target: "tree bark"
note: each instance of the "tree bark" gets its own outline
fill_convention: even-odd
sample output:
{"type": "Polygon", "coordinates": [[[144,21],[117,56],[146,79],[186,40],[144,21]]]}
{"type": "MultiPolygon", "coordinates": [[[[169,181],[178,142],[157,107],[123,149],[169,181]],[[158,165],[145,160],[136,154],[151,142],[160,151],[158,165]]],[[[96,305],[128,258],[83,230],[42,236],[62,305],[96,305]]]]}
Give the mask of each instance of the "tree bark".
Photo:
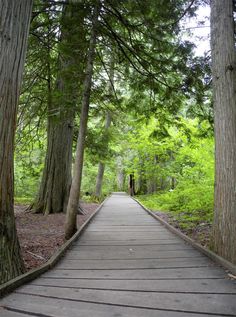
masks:
{"type": "Polygon", "coordinates": [[[135,182],[134,175],[133,173],[129,175],[129,192],[130,196],[134,196],[135,194],[135,182]]]}
{"type": "MultiPolygon", "coordinates": [[[[103,179],[105,168],[105,164],[101,161],[100,160],[98,167],[98,172],[96,182],[95,197],[99,198],[101,196],[103,179]]],[[[114,57],[113,52],[112,50],[111,54],[109,74],[108,77],[109,75],[108,93],[111,98],[113,96],[114,82],[114,57]]],[[[105,136],[107,132],[110,127],[111,123],[111,119],[112,119],[110,111],[107,111],[106,116],[106,120],[104,130],[104,132],[105,136]]],[[[107,151],[108,147],[109,140],[108,139],[104,145],[104,150],[107,151]]]]}
{"type": "Polygon", "coordinates": [[[96,182],[95,197],[98,198],[101,196],[102,186],[103,179],[105,167],[105,164],[103,162],[99,162],[98,167],[98,172],[96,182]]]}
{"type": "MultiPolygon", "coordinates": [[[[105,167],[105,164],[101,161],[100,160],[98,167],[98,172],[96,182],[95,197],[99,198],[101,196],[102,186],[103,179],[105,167]]],[[[111,124],[111,116],[110,112],[107,112],[106,116],[106,120],[104,132],[106,133],[109,128],[111,124]]],[[[108,146],[108,144],[105,144],[106,149],[108,146]]]]}
{"type": "Polygon", "coordinates": [[[86,73],[84,82],[82,102],[79,133],[77,141],[77,145],[75,161],[73,172],[73,176],[72,183],[70,191],[69,200],[67,208],[66,220],[65,231],[65,238],[70,239],[77,229],[77,213],[79,202],[81,183],[82,177],[83,163],[85,143],[85,139],[87,130],[87,124],[88,118],[91,89],[93,69],[93,66],[95,54],[96,41],[98,24],[98,19],[101,5],[99,0],[94,8],[94,11],[92,21],[92,27],[89,47],[87,61],[86,73]]]}
{"type": "Polygon", "coordinates": [[[17,236],[14,215],[14,186],[13,173],[14,138],[15,134],[17,109],[18,103],[27,43],[32,7],[32,0],[2,0],[0,3],[0,10],[1,14],[0,25],[1,32],[0,37],[0,45],[1,49],[0,60],[0,71],[1,75],[0,86],[0,176],[0,254],[1,258],[0,265],[0,285],[24,272],[24,264],[20,252],[20,248],[17,236]]]}
{"type": "Polygon", "coordinates": [[[235,245],[236,237],[236,65],[235,44],[234,31],[233,4],[233,0],[211,0],[211,38],[212,60],[213,86],[214,113],[215,125],[215,200],[213,230],[213,240],[212,242],[215,252],[232,262],[236,264],[236,249],[235,245]]]}
{"type": "Polygon", "coordinates": [[[69,1],[65,6],[62,17],[61,42],[59,48],[59,67],[56,87],[53,92],[49,92],[48,109],[47,146],[47,151],[45,159],[45,163],[39,191],[36,199],[32,207],[35,212],[41,212],[46,214],[62,212],[66,212],[71,182],[72,151],[73,139],[73,130],[76,106],[78,98],[78,90],[83,78],[83,72],[81,66],[81,58],[84,54],[85,33],[83,29],[84,15],[83,4],[79,3],[72,3],[69,1]],[[80,39],[78,42],[78,36],[75,37],[76,29],[80,34],[80,39]]]}
{"type": "Polygon", "coordinates": [[[46,214],[62,212],[66,212],[66,210],[71,182],[72,149],[73,139],[73,130],[74,116],[73,114],[65,120],[65,118],[59,123],[52,122],[53,118],[48,118],[47,147],[47,151],[45,161],[45,165],[38,195],[33,206],[34,212],[42,212],[46,214]]]}

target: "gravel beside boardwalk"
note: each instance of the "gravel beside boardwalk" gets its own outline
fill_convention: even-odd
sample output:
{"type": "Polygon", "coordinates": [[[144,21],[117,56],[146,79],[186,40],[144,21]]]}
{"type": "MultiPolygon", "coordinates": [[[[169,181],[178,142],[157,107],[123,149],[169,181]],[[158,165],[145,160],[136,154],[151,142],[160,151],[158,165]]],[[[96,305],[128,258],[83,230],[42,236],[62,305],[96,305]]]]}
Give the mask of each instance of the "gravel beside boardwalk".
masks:
{"type": "Polygon", "coordinates": [[[20,288],[0,301],[0,317],[11,317],[37,316],[46,317],[179,317],[222,316],[236,316],[236,285],[234,281],[228,279],[227,273],[202,254],[165,228],[156,220],[149,215],[132,199],[124,193],[114,193],[107,201],[94,219],[79,239],[74,244],[57,266],[32,282],[20,288]]]}

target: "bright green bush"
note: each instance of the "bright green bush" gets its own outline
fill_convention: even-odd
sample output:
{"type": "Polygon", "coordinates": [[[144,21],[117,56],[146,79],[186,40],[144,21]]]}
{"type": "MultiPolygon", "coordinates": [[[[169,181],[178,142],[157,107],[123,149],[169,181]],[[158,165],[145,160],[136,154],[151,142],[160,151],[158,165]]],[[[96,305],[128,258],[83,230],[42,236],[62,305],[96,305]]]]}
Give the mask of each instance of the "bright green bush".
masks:
{"type": "Polygon", "coordinates": [[[137,197],[144,205],[153,210],[168,212],[174,220],[177,220],[182,229],[189,229],[201,223],[211,223],[213,216],[214,177],[214,144],[212,138],[208,138],[204,139],[196,139],[191,143],[187,144],[176,153],[175,160],[169,170],[169,172],[177,178],[177,187],[173,190],[162,191],[152,195],[143,195],[137,197]]]}
{"type": "Polygon", "coordinates": [[[199,184],[194,186],[190,185],[186,188],[180,186],[173,191],[150,195],[144,195],[138,196],[138,199],[148,208],[154,211],[166,212],[170,215],[173,220],[177,220],[179,224],[182,229],[190,229],[197,225],[201,223],[211,223],[213,215],[213,186],[203,187],[199,184]]]}

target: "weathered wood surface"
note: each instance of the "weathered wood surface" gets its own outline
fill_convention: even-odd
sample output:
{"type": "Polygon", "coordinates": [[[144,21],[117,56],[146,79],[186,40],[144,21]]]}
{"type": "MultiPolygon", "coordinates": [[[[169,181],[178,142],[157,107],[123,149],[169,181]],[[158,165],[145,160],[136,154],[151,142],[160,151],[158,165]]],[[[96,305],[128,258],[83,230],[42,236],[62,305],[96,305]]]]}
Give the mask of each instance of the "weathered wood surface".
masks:
{"type": "Polygon", "coordinates": [[[18,289],[0,302],[0,317],[42,316],[47,317],[91,317],[183,317],[218,316],[236,316],[236,285],[234,281],[230,280],[226,272],[181,239],[170,232],[149,215],[134,201],[125,194],[120,193],[112,195],[78,241],[76,241],[57,266],[32,282],[18,289]]]}

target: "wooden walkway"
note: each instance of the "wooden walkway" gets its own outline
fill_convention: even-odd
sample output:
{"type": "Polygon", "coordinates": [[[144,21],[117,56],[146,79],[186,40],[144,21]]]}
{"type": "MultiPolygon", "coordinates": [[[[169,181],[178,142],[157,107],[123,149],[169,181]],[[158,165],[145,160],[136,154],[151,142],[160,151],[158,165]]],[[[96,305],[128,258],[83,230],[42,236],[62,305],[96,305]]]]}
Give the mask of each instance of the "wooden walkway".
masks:
{"type": "Polygon", "coordinates": [[[0,310],[0,317],[23,317],[29,316],[52,317],[173,317],[236,316],[236,283],[227,278],[226,272],[165,228],[156,220],[149,215],[133,200],[127,195],[117,192],[110,197],[80,238],[67,253],[57,266],[32,282],[20,288],[0,301],[0,306],[6,306],[0,310]]]}

